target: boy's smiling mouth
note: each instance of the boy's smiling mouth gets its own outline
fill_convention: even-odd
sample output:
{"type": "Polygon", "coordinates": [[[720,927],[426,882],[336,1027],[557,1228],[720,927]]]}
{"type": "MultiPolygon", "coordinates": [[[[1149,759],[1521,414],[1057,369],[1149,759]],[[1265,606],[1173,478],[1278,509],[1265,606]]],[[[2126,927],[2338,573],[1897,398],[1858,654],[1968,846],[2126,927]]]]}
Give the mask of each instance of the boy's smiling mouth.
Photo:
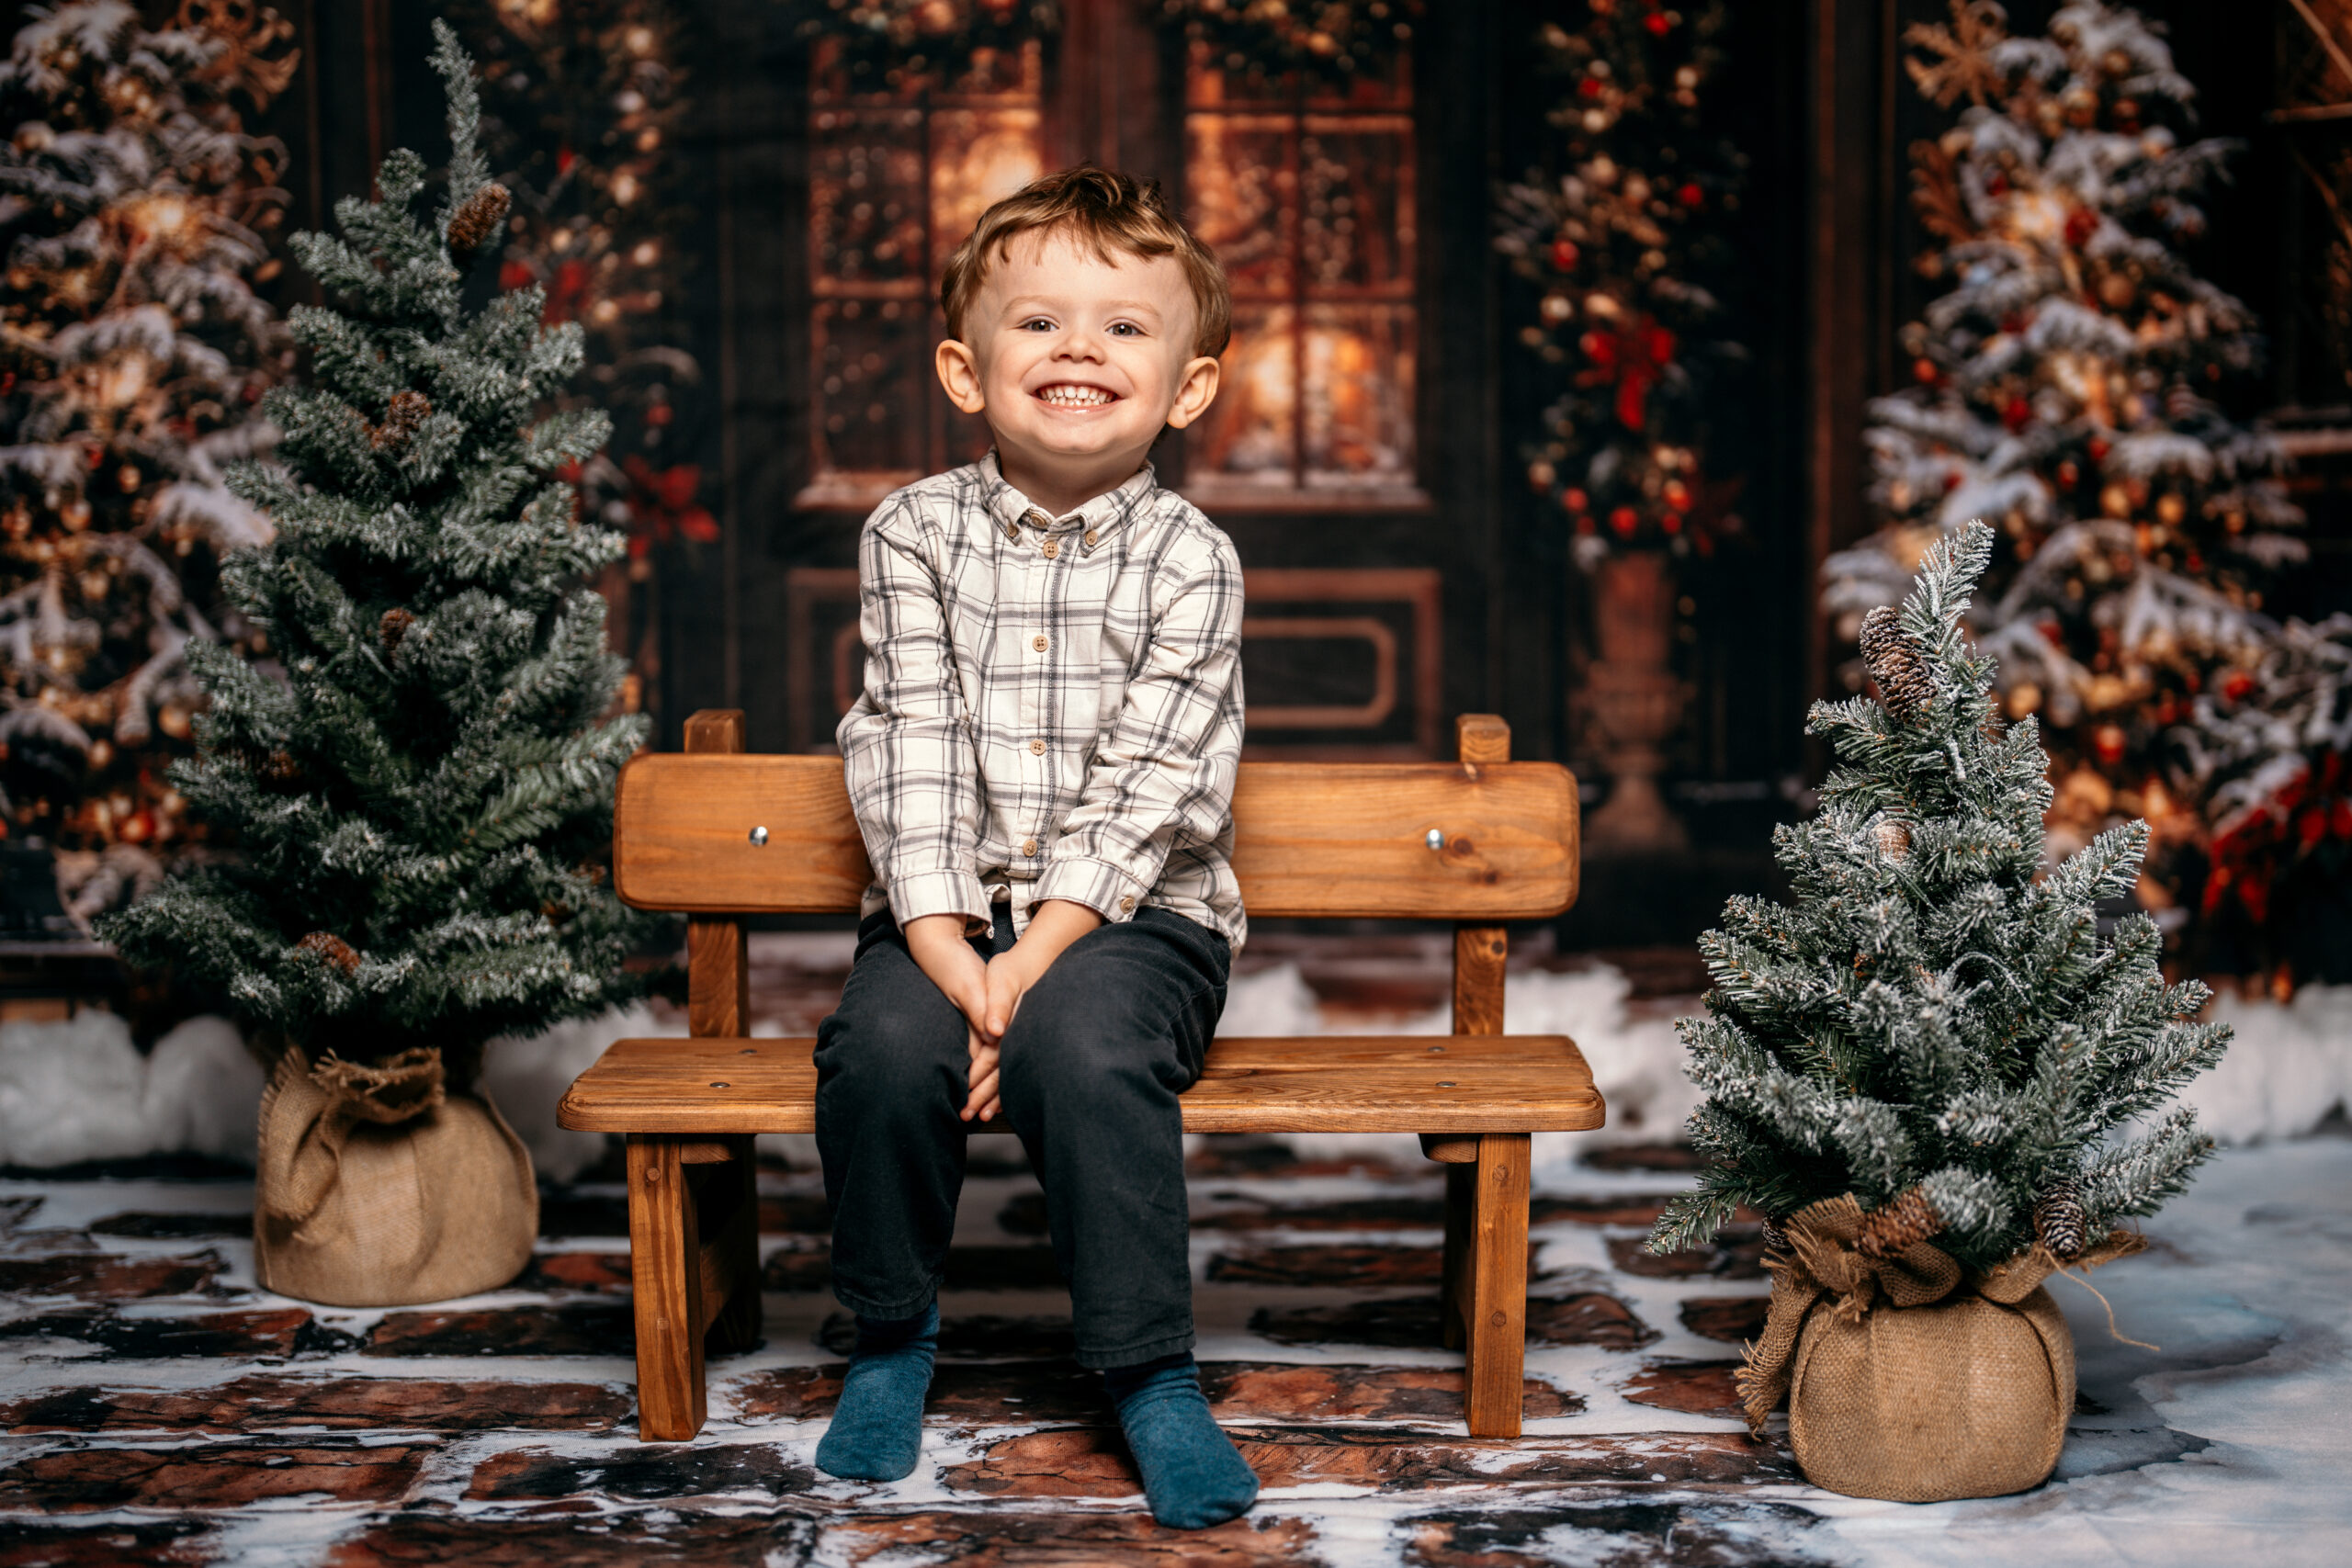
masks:
{"type": "Polygon", "coordinates": [[[1038,389],[1033,396],[1057,408],[1081,409],[1105,406],[1117,400],[1117,395],[1103,388],[1078,383],[1054,383],[1038,389]]]}

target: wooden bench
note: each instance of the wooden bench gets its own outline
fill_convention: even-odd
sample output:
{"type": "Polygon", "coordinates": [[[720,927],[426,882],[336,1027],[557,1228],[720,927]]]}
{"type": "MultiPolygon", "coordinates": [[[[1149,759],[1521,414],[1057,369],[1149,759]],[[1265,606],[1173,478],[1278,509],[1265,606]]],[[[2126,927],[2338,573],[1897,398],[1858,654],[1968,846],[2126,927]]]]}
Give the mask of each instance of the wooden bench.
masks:
{"type": "MultiPolygon", "coordinates": [[[[1234,867],[1251,916],[1450,919],[1455,922],[1453,1036],[1218,1038],[1182,1106],[1184,1129],[1197,1133],[1411,1132],[1447,1170],[1442,1317],[1446,1346],[1466,1348],[1465,1406],[1471,1434],[1504,1438],[1521,1432],[1531,1133],[1600,1127],[1605,1108],[1576,1044],[1566,1037],[1502,1034],[1507,920],[1551,918],[1573,904],[1578,882],[1577,791],[1572,775],[1555,763],[1509,761],[1509,729],[1498,717],[1467,715],[1458,722],[1459,763],[1244,763],[1236,790],[1234,867]]],[[[639,756],[619,777],[615,835],[616,891],[632,907],[688,914],[689,1038],[620,1040],[572,1084],[560,1104],[564,1128],[626,1134],[640,1436],[647,1440],[689,1440],[706,1420],[704,1355],[751,1348],[762,1329],[752,1136],[814,1131],[812,1039],[749,1039],[745,914],[854,911],[871,875],[836,758],[743,754],[741,712],[705,710],[687,721],[684,753],[639,756]]],[[[1007,1132],[1001,1118],[974,1132],[1007,1132]]]]}

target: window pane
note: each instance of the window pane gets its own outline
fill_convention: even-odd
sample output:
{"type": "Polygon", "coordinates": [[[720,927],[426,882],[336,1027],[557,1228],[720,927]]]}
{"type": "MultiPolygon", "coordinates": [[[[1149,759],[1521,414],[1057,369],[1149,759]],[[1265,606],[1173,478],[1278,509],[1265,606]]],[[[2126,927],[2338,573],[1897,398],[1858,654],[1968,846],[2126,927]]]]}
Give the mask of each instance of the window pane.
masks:
{"type": "Polygon", "coordinates": [[[1306,481],[1310,487],[1412,483],[1416,312],[1410,306],[1320,304],[1308,307],[1304,346],[1306,481]]]}
{"type": "Polygon", "coordinates": [[[1188,441],[1188,465],[1192,477],[1290,488],[1294,482],[1295,410],[1293,334],[1295,317],[1292,308],[1241,305],[1236,308],[1233,340],[1225,355],[1220,389],[1205,418],[1188,441]]]}
{"type": "Polygon", "coordinates": [[[811,117],[815,142],[810,182],[811,243],[819,283],[922,282],[929,266],[924,246],[921,111],[903,106],[820,108],[811,117]]]}
{"type": "Polygon", "coordinates": [[[1238,296],[1263,293],[1287,294],[1293,286],[1292,264],[1296,221],[1295,175],[1291,164],[1295,120],[1286,116],[1196,114],[1187,117],[1186,216],[1194,232],[1215,251],[1238,296]]]}
{"type": "Polygon", "coordinates": [[[1195,39],[1189,44],[1186,80],[1186,101],[1188,108],[1262,105],[1290,106],[1294,97],[1293,79],[1282,73],[1270,74],[1238,52],[1216,59],[1206,40],[1195,39]]]}
{"type": "Polygon", "coordinates": [[[1039,115],[1035,107],[960,107],[936,109],[931,114],[932,197],[935,274],[990,204],[1020,189],[1041,174],[1039,115]]]}
{"type": "Polygon", "coordinates": [[[1303,187],[1304,263],[1308,288],[1392,286],[1408,292],[1413,275],[1415,235],[1410,123],[1353,118],[1308,117],[1298,156],[1303,187]]]}
{"type": "Polygon", "coordinates": [[[919,375],[929,380],[929,312],[920,300],[820,300],[814,316],[819,379],[819,471],[854,470],[916,473],[926,466],[920,412],[925,407],[919,375]]]}

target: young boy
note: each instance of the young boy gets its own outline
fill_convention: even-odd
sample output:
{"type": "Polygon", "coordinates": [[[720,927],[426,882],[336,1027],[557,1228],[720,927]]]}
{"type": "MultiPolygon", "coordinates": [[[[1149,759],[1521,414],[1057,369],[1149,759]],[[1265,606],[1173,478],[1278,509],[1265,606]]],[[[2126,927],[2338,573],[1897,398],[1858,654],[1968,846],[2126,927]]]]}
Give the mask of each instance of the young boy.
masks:
{"type": "Polygon", "coordinates": [[[938,1327],[936,1299],[975,1120],[1009,1119],[1043,1184],[1056,1259],[1071,1292],[1078,1360],[1102,1372],[1159,1521],[1195,1529],[1241,1515],[1255,1499],[1257,1480],[1209,1415],[1195,1372],[1178,1095],[1199,1076],[1246,921],[1227,855],[1244,707],[1238,660],[1243,590],[1232,544],[1187,502],[1157,485],[1147,456],[1164,428],[1191,425],[1213,400],[1231,313],[1225,275],[1150,186],[1084,166],[1044,178],[988,209],[946,265],[936,370],[952,401],[988,421],[995,449],[980,461],[896,491],[867,520],[859,547],[865,691],[838,730],[852,799],[876,874],[841,1005],[819,1030],[817,1134],[833,1216],[833,1289],[858,1319],[858,1341],[817,1464],[837,1477],[894,1481],[913,1470],[938,1327]]]}

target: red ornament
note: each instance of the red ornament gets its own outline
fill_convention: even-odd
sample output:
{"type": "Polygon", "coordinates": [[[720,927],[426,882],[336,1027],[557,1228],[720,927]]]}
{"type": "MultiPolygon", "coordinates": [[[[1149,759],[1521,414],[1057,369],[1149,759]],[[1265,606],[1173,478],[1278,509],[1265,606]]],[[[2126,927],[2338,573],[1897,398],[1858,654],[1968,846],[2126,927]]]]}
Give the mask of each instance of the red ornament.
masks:
{"type": "Polygon", "coordinates": [[[1581,254],[1574,243],[1565,239],[1556,239],[1550,247],[1550,258],[1555,269],[1562,272],[1567,272],[1574,269],[1581,254]]]}
{"type": "Polygon", "coordinates": [[[2012,397],[2005,406],[2002,412],[2003,423],[2013,434],[2021,430],[2031,419],[2030,406],[2021,395],[2012,397]]]}
{"type": "Polygon", "coordinates": [[[2223,676],[2220,684],[2220,694],[2227,702],[2235,703],[2242,701],[2255,690],[2256,682],[2249,673],[2242,670],[2231,669],[2223,676]]]}
{"type": "Polygon", "coordinates": [[[1694,209],[1702,206],[1704,198],[1703,189],[1695,182],[1688,182],[1683,185],[1677,193],[1678,201],[1685,208],[1694,209]]]}
{"type": "Polygon", "coordinates": [[[1653,12],[1644,19],[1644,25],[1654,36],[1662,37],[1670,29],[1672,23],[1668,15],[1658,12],[1653,12]]]}
{"type": "Polygon", "coordinates": [[[2327,831],[2327,813],[2317,806],[2302,811],[2297,822],[2298,835],[2303,848],[2307,850],[2316,846],[2327,831]]]}
{"type": "Polygon", "coordinates": [[[1671,332],[1662,327],[1651,325],[1644,333],[1644,344],[1651,362],[1661,367],[1671,361],[1677,339],[1671,332]]]}
{"type": "Polygon", "coordinates": [[[559,147],[557,156],[558,174],[560,177],[568,175],[577,162],[577,154],[570,146],[566,145],[559,147]]]}
{"type": "Polygon", "coordinates": [[[533,281],[533,273],[527,264],[515,260],[508,260],[502,263],[499,272],[498,284],[501,291],[509,291],[527,286],[533,281]]]}
{"type": "Polygon", "coordinates": [[[1594,521],[1589,514],[1580,513],[1575,518],[1575,526],[1577,534],[1580,536],[1589,536],[1596,532],[1594,521]]]}
{"type": "Polygon", "coordinates": [[[1603,90],[1601,84],[1598,79],[1589,76],[1580,80],[1577,89],[1580,96],[1589,99],[1599,97],[1603,90]]]}
{"type": "Polygon", "coordinates": [[[1632,507],[1620,505],[1610,513],[1610,525],[1620,536],[1630,538],[1637,528],[1638,515],[1632,507]]]}
{"type": "Polygon", "coordinates": [[[2004,197],[2010,191],[2010,185],[2005,175],[1996,173],[1987,182],[1986,187],[1988,194],[1996,198],[2004,197]]]}
{"type": "Polygon", "coordinates": [[[2103,438],[2094,437],[2086,445],[2086,452],[2094,463],[2102,463],[2109,449],[2109,444],[2103,438]]]}
{"type": "Polygon", "coordinates": [[[1589,501],[1586,492],[1579,488],[1571,487],[1565,492],[1564,499],[1566,505],[1572,511],[1581,513],[1589,510],[1589,501]]]}
{"type": "Polygon", "coordinates": [[[2340,796],[2331,803],[2328,811],[2329,832],[2335,838],[2352,840],[2352,797],[2340,796]]]}
{"type": "Polygon", "coordinates": [[[1916,380],[1924,385],[1935,385],[1939,378],[1939,373],[1934,362],[1924,356],[1915,359],[1912,370],[1916,380]]]}
{"type": "Polygon", "coordinates": [[[2064,226],[2064,240],[2070,248],[2080,249],[2098,228],[2099,220],[2096,214],[2086,209],[2077,208],[2069,213],[2064,226]]]}
{"type": "Polygon", "coordinates": [[[1679,535],[1683,526],[1684,519],[1679,513],[1669,512],[1662,517],[1661,525],[1664,532],[1669,536],[1679,535]]]}
{"type": "Polygon", "coordinates": [[[2095,754],[2100,762],[2110,767],[2119,764],[2124,756],[2127,738],[2121,727],[2112,724],[2098,726],[2092,737],[2095,754]]]}

